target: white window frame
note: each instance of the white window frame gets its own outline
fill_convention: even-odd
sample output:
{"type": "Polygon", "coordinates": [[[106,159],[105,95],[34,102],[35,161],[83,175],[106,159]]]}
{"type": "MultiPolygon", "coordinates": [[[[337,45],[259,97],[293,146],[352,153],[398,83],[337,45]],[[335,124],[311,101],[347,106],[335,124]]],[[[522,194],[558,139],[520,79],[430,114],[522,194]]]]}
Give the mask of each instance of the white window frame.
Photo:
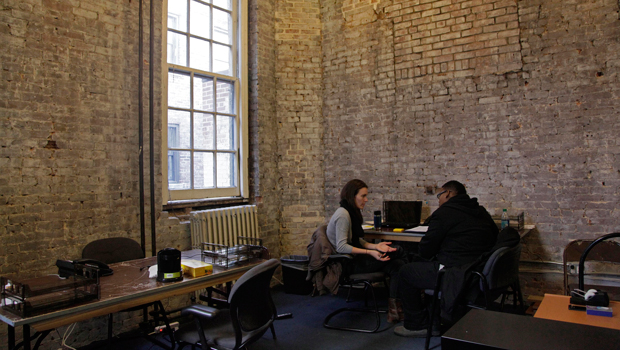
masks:
{"type": "Polygon", "coordinates": [[[176,67],[180,70],[193,74],[202,72],[189,67],[172,65],[167,63],[168,0],[163,0],[162,16],[162,49],[162,155],[162,170],[163,206],[172,202],[197,200],[247,197],[249,192],[248,167],[249,138],[248,133],[248,15],[248,0],[232,0],[233,12],[233,36],[237,40],[238,46],[233,45],[233,78],[209,72],[210,76],[234,82],[237,115],[235,135],[235,140],[237,151],[237,186],[229,188],[193,189],[183,190],[170,190],[168,181],[168,70],[176,67]]]}

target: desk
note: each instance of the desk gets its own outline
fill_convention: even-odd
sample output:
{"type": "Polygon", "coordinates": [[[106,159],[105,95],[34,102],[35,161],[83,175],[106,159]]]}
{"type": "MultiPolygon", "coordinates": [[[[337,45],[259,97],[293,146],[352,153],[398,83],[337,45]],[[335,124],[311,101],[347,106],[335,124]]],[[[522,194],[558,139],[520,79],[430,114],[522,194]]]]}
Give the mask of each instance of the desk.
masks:
{"type": "MultiPolygon", "coordinates": [[[[405,232],[393,232],[393,228],[382,228],[379,230],[374,229],[364,230],[364,239],[378,239],[390,241],[420,242],[424,234],[417,233],[405,232]]],[[[521,239],[536,227],[533,225],[525,225],[519,232],[521,239]]]]}
{"type": "MultiPolygon", "coordinates": [[[[201,289],[235,280],[242,276],[245,272],[262,262],[261,260],[252,263],[236,264],[227,269],[215,266],[213,274],[194,278],[185,276],[182,281],[165,283],[157,282],[155,278],[149,279],[148,267],[157,264],[156,256],[113,264],[109,264],[115,274],[100,278],[101,299],[65,309],[26,318],[22,318],[4,310],[0,309],[0,321],[8,324],[9,330],[9,350],[15,346],[15,327],[23,326],[24,339],[30,338],[30,327],[34,327],[37,331],[42,332],[88,319],[113,313],[129,308],[175,296],[189,293],[201,289]]],[[[201,250],[192,250],[181,253],[184,258],[199,258],[201,250]]],[[[30,350],[30,341],[24,341],[24,350],[30,350]]]]}
{"type": "Polygon", "coordinates": [[[573,350],[593,349],[602,350],[617,350],[620,337],[620,333],[616,330],[537,318],[529,316],[511,314],[485,310],[473,309],[449,329],[441,338],[441,350],[470,350],[474,349],[487,350],[493,349],[514,350],[548,350],[552,349],[573,350]]]}
{"type": "Polygon", "coordinates": [[[393,232],[393,228],[381,228],[380,230],[372,229],[364,231],[364,239],[378,239],[390,241],[420,242],[423,235],[419,233],[401,232],[393,232]]]}
{"type": "Polygon", "coordinates": [[[553,320],[587,325],[599,327],[610,328],[620,330],[620,302],[611,301],[609,306],[613,309],[613,317],[587,315],[585,311],[568,310],[570,296],[547,294],[546,293],[541,303],[534,316],[537,318],[553,320]]]}

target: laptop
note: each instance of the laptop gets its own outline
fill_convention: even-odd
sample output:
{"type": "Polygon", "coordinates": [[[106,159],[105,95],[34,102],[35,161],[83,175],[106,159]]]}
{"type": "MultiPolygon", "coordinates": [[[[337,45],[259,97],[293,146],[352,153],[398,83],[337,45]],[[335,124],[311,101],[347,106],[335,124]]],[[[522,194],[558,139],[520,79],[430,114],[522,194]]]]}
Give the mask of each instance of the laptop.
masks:
{"type": "Polygon", "coordinates": [[[382,223],[382,227],[393,228],[402,228],[406,229],[418,226],[420,225],[422,206],[422,201],[384,201],[383,204],[384,222],[382,223]]]}

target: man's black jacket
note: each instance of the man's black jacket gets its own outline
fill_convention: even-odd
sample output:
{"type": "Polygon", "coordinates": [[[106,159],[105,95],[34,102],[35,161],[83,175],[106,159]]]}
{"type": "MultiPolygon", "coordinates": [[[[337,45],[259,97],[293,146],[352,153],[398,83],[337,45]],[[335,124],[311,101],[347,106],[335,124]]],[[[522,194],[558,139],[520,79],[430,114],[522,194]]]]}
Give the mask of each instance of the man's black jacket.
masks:
{"type": "Polygon", "coordinates": [[[451,198],[434,212],[427,221],[429,228],[419,244],[419,255],[423,258],[429,260],[435,260],[447,267],[460,266],[473,262],[493,247],[497,240],[498,230],[497,226],[485,208],[479,205],[476,198],[471,198],[464,193],[451,198]]]}

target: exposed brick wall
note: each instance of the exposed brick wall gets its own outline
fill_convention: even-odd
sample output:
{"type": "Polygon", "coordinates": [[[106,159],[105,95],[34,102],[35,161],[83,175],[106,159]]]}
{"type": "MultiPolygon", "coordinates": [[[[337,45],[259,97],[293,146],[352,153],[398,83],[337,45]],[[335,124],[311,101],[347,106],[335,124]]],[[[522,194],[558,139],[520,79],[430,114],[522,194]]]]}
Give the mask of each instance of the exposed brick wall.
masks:
{"type": "MultiPolygon", "coordinates": [[[[3,2],[0,14],[0,63],[0,163],[3,170],[0,176],[0,275],[22,277],[56,273],[56,258],[78,258],[87,242],[104,237],[125,236],[140,241],[138,174],[138,1],[9,1],[3,2]],[[53,140],[58,149],[51,148],[53,140]]],[[[157,247],[189,248],[189,233],[187,226],[161,212],[161,186],[156,186],[157,247]]],[[[80,324],[72,336],[71,344],[79,346],[105,337],[105,316],[80,324]]],[[[151,249],[150,234],[148,172],[148,90],[145,84],[145,156],[147,255],[151,249]]],[[[161,183],[161,105],[159,97],[155,105],[155,183],[161,183]]],[[[137,313],[119,315],[113,331],[120,332],[133,328],[141,318],[137,313]]],[[[161,2],[155,4],[156,32],[155,50],[161,53],[161,2]]],[[[60,346],[56,336],[50,336],[41,348],[56,349],[60,346]]],[[[161,69],[155,68],[155,96],[161,93],[161,69]]],[[[145,33],[145,82],[148,81],[148,28],[145,33]]],[[[165,300],[172,307],[187,304],[187,298],[165,300]]],[[[6,327],[0,327],[0,349],[6,348],[6,327]]],[[[147,2],[144,8],[145,24],[148,24],[149,9],[147,2]]],[[[161,68],[161,57],[156,54],[153,64],[161,68]]]]}
{"type": "Polygon", "coordinates": [[[254,0],[249,2],[250,14],[250,56],[249,60],[250,88],[250,171],[251,197],[258,206],[258,213],[260,234],[264,244],[268,247],[272,256],[277,257],[281,255],[280,248],[279,222],[280,214],[280,197],[277,189],[280,176],[278,166],[278,134],[276,106],[276,81],[275,77],[276,61],[275,24],[275,0],[265,1],[254,0]]]}
{"type": "MultiPolygon", "coordinates": [[[[346,180],[358,176],[369,183],[371,199],[364,214],[368,221],[383,199],[419,199],[428,203],[428,212],[436,208],[436,197],[424,193],[425,186],[439,186],[449,179],[458,179],[494,214],[507,207],[511,213],[525,212],[527,221],[538,228],[525,238],[523,260],[560,262],[563,248],[570,239],[581,237],[590,238],[618,230],[620,179],[618,156],[620,152],[613,129],[618,125],[618,39],[618,3],[614,1],[489,1],[380,1],[377,7],[364,6],[371,21],[349,21],[347,1],[336,1],[334,6],[322,8],[324,59],[324,102],[326,158],[325,166],[327,217],[336,208],[338,191],[346,180]]],[[[528,281],[534,290],[544,291],[546,276],[538,276],[528,281]]],[[[550,281],[549,289],[557,289],[557,283],[550,281]]]]}
{"type": "Polygon", "coordinates": [[[283,254],[306,254],[305,248],[311,234],[324,219],[323,174],[323,139],[321,42],[320,2],[316,0],[278,1],[275,9],[276,75],[277,150],[279,176],[277,184],[281,202],[280,207],[280,242],[283,254]]]}
{"type": "Polygon", "coordinates": [[[395,70],[397,80],[407,83],[407,79],[431,74],[440,75],[445,79],[460,78],[475,75],[496,74],[521,68],[517,6],[516,0],[500,1],[457,1],[445,0],[441,1],[401,2],[385,8],[386,17],[394,22],[395,70]]]}
{"type": "MultiPolygon", "coordinates": [[[[417,199],[425,201],[426,213],[436,209],[436,198],[424,190],[457,178],[494,214],[507,207],[514,214],[524,210],[527,222],[538,227],[525,238],[523,256],[532,272],[523,275],[527,293],[558,291],[558,273],[536,273],[536,262],[560,262],[562,248],[572,238],[590,238],[619,230],[620,150],[617,140],[619,98],[618,69],[620,62],[618,2],[605,0],[467,0],[334,0],[250,0],[250,177],[252,202],[258,203],[261,234],[273,255],[302,254],[314,228],[329,218],[337,206],[339,189],[351,178],[361,178],[370,185],[370,200],[365,215],[368,221],[384,199],[417,199]]],[[[77,257],[87,241],[110,236],[126,236],[139,240],[137,81],[138,1],[106,1],[4,0],[0,14],[0,164],[4,172],[0,173],[0,275],[30,271],[53,274],[56,257],[77,257]],[[53,140],[59,149],[45,148],[53,140]]],[[[169,213],[157,212],[157,247],[189,248],[189,228],[169,213]]],[[[148,63],[148,47],[144,66],[155,65],[155,154],[156,184],[161,182],[160,58],[148,63]]],[[[81,323],[74,335],[78,346],[104,337],[104,318],[81,323]]],[[[155,51],[161,51],[161,3],[156,3],[155,51]]],[[[135,326],[136,315],[119,316],[115,332],[135,326]]],[[[5,348],[6,327],[0,328],[0,349],[5,348]]],[[[58,348],[58,339],[43,344],[46,349],[58,348]]],[[[156,204],[166,193],[156,186],[156,204]]],[[[174,308],[188,300],[166,300],[174,308]]],[[[147,237],[149,230],[147,185],[147,237]]]]}

